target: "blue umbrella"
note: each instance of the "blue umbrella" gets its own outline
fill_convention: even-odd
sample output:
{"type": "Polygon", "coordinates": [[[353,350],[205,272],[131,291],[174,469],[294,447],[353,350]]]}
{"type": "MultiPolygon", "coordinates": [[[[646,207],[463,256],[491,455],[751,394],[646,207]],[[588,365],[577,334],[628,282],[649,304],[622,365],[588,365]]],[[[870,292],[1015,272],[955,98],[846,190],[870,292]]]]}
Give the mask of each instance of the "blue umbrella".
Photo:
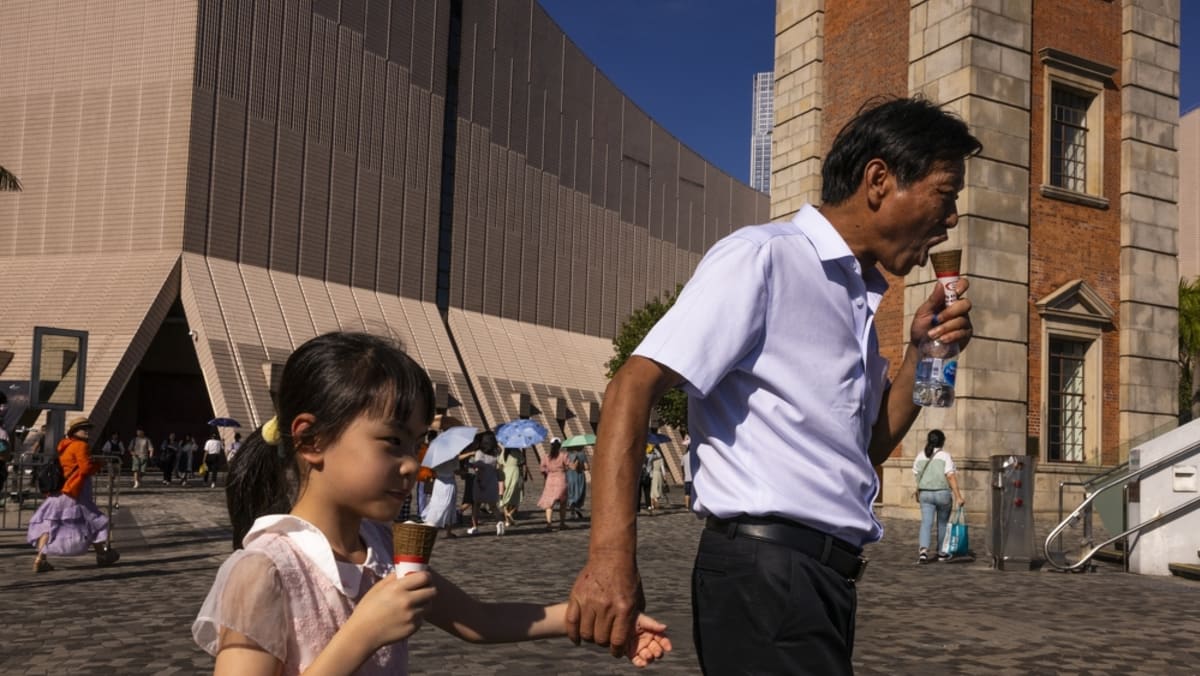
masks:
{"type": "Polygon", "coordinates": [[[662,444],[671,441],[669,436],[654,432],[650,432],[647,437],[647,442],[651,444],[662,444]]]}
{"type": "Polygon", "coordinates": [[[208,423],[208,425],[218,427],[231,427],[240,428],[241,424],[237,420],[227,417],[218,417],[211,419],[208,423]]]}
{"type": "Polygon", "coordinates": [[[459,453],[473,442],[477,431],[476,427],[464,426],[456,426],[443,431],[430,443],[421,465],[436,470],[442,465],[452,462],[457,462],[459,453]]]}
{"type": "Polygon", "coordinates": [[[496,431],[496,437],[500,444],[508,448],[526,448],[543,441],[547,435],[547,431],[541,424],[529,419],[518,419],[501,425],[496,431]]]}

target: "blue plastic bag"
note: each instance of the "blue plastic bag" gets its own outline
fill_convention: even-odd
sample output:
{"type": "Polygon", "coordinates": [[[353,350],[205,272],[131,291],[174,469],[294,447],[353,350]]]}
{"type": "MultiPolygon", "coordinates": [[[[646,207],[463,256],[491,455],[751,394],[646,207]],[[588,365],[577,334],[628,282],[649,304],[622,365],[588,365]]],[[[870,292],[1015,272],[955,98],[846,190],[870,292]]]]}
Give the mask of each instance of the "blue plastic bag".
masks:
{"type": "Polygon", "coordinates": [[[960,506],[955,512],[951,519],[946,537],[944,539],[941,554],[951,557],[969,555],[969,531],[965,518],[964,509],[960,506]]]}

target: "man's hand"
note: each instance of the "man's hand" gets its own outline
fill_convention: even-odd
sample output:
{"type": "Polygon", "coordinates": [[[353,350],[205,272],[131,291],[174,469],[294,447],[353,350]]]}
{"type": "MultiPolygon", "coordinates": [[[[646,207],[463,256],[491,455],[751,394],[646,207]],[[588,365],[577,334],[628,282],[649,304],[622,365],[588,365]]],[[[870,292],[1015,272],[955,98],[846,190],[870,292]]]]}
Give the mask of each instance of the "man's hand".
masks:
{"type": "Polygon", "coordinates": [[[577,645],[582,640],[611,648],[610,653],[615,657],[628,656],[637,643],[636,621],[645,604],[640,578],[634,562],[623,557],[598,557],[592,556],[578,576],[569,598],[565,617],[568,637],[577,645]]]}
{"type": "Polygon", "coordinates": [[[954,286],[959,299],[949,305],[945,305],[945,292],[940,283],[934,285],[934,289],[929,298],[919,307],[914,315],[910,330],[910,340],[915,347],[925,335],[938,339],[944,343],[957,342],[960,349],[966,348],[973,334],[969,313],[972,307],[971,301],[963,296],[969,287],[969,281],[961,276],[954,286]]]}

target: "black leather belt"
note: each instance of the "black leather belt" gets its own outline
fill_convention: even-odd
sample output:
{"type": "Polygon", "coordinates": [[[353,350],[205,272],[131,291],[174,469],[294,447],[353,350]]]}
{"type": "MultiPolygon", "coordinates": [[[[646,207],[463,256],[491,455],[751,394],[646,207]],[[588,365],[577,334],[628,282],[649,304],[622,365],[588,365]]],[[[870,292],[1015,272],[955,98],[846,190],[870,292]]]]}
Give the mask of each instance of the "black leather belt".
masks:
{"type": "Polygon", "coordinates": [[[731,519],[721,519],[710,516],[706,520],[706,528],[725,535],[730,538],[744,537],[777,544],[803,553],[827,566],[851,583],[861,581],[869,560],[860,555],[860,550],[838,539],[801,524],[785,520],[742,516],[731,519]]]}

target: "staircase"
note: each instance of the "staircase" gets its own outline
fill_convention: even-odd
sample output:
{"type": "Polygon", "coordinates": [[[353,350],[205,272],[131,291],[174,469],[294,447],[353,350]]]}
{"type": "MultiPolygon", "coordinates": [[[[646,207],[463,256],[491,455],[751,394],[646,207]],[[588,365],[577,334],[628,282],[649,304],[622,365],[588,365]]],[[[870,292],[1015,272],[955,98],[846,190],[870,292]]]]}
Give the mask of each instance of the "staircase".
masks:
{"type": "MultiPolygon", "coordinates": [[[[1200,564],[1196,563],[1169,563],[1168,568],[1172,574],[1181,577],[1194,580],[1200,580],[1200,564]]],[[[1200,559],[1200,550],[1198,550],[1197,555],[1200,559]]]]}

